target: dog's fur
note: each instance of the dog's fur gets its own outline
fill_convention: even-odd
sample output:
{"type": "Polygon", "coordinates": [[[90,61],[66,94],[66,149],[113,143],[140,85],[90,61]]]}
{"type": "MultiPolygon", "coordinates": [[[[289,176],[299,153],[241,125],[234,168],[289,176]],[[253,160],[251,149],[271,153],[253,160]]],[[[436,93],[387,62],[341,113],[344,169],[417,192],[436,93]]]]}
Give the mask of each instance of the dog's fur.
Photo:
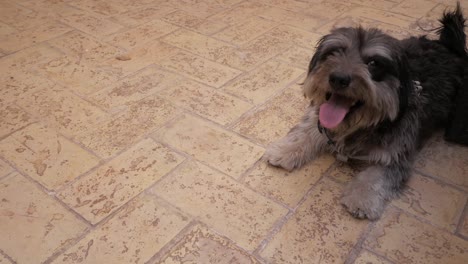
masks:
{"type": "Polygon", "coordinates": [[[396,197],[410,175],[413,159],[424,141],[434,130],[446,124],[449,119],[457,89],[468,89],[468,77],[464,75],[464,70],[467,66],[467,56],[464,30],[465,22],[458,3],[455,11],[443,14],[438,40],[430,40],[424,36],[418,38],[414,37],[400,41],[377,29],[349,28],[341,28],[335,29],[319,41],[316,52],[310,62],[308,74],[303,85],[305,96],[311,100],[311,104],[301,122],[297,125],[283,138],[268,147],[264,157],[270,164],[292,170],[301,166],[324,152],[330,152],[351,157],[364,156],[369,165],[345,189],[341,202],[354,217],[376,219],[382,214],[386,201],[396,197]],[[329,100],[331,96],[356,103],[350,109],[345,118],[335,127],[320,129],[320,107],[329,100]],[[422,86],[422,90],[417,89],[415,81],[422,86]]]}

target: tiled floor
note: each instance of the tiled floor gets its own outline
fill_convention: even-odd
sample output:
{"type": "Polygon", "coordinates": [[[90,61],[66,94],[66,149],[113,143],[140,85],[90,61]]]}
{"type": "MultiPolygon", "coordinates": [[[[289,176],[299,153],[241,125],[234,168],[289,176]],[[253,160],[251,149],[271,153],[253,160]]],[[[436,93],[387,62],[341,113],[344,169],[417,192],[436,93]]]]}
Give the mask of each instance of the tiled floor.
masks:
{"type": "MultiPolygon", "coordinates": [[[[440,135],[433,138],[417,159],[414,175],[400,199],[391,202],[380,221],[354,220],[338,203],[340,192],[356,171],[337,162],[330,156],[323,157],[292,173],[271,167],[259,160],[267,144],[285,134],[300,117],[307,103],[301,95],[300,87],[315,41],[335,24],[355,22],[368,26],[376,26],[400,38],[436,26],[436,20],[447,6],[454,6],[455,1],[441,0],[169,0],[0,0],[0,263],[150,263],[395,263],[418,263],[429,264],[468,263],[468,149],[445,143],[440,135]]],[[[462,2],[468,14],[468,0],[462,2]]]]}

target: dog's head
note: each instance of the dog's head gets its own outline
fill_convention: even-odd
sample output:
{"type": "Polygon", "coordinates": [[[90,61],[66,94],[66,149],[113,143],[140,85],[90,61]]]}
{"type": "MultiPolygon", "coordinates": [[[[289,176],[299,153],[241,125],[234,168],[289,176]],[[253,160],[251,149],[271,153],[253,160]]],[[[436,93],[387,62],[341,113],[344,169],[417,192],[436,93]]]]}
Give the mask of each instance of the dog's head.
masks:
{"type": "Polygon", "coordinates": [[[412,84],[409,74],[408,62],[398,40],[375,29],[366,30],[359,28],[339,28],[334,30],[319,41],[316,52],[310,63],[307,77],[304,83],[304,95],[311,99],[314,105],[318,106],[319,119],[322,126],[340,135],[347,135],[360,129],[375,126],[384,121],[394,121],[407,105],[408,94],[412,84]]]}

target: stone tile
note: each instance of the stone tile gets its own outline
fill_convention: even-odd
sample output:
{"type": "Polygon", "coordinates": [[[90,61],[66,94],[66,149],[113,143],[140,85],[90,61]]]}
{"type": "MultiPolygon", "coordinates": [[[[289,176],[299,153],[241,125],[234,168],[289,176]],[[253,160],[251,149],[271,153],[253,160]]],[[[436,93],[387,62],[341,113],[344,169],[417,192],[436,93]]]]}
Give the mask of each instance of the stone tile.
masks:
{"type": "Polygon", "coordinates": [[[188,110],[201,116],[223,125],[227,125],[240,117],[244,113],[250,109],[252,105],[230,95],[191,80],[183,79],[161,91],[158,95],[170,101],[175,105],[188,110]]]}
{"type": "Polygon", "coordinates": [[[400,2],[402,1],[388,0],[350,0],[349,2],[360,5],[377,8],[385,10],[395,10],[391,8],[398,4],[398,2],[400,2]]]}
{"type": "Polygon", "coordinates": [[[101,124],[94,129],[90,129],[77,137],[77,140],[103,158],[108,158],[116,154],[139,140],[144,136],[162,125],[176,116],[179,112],[176,108],[166,101],[154,96],[151,96],[131,104],[126,111],[101,124]]]}
{"type": "Polygon", "coordinates": [[[287,39],[273,37],[270,35],[263,35],[247,43],[243,46],[233,52],[224,54],[217,61],[232,67],[246,71],[252,70],[260,66],[260,64],[264,62],[278,54],[288,49],[291,45],[287,39]]]}
{"type": "Polygon", "coordinates": [[[97,223],[115,211],[127,202],[160,179],[183,161],[183,157],[150,139],[146,139],[135,145],[108,163],[100,167],[95,171],[81,178],[65,188],[58,195],[59,198],[77,212],[93,224],[97,223]]]}
{"type": "Polygon", "coordinates": [[[170,84],[174,83],[177,76],[174,74],[164,71],[152,66],[150,66],[130,76],[124,78],[111,85],[110,87],[103,89],[90,96],[91,100],[100,106],[106,109],[111,109],[130,104],[143,99],[146,97],[161,91],[170,84]]]}
{"type": "Polygon", "coordinates": [[[77,9],[69,8],[68,10],[64,10],[61,16],[61,21],[68,25],[86,33],[96,37],[100,37],[112,34],[118,31],[123,29],[123,26],[114,22],[107,18],[77,9]]]}
{"type": "Polygon", "coordinates": [[[49,61],[40,66],[41,72],[44,76],[63,84],[67,88],[76,92],[82,95],[86,95],[99,90],[109,85],[118,79],[120,71],[115,68],[111,68],[103,66],[95,66],[72,56],[63,56],[49,61]]]}
{"type": "Polygon", "coordinates": [[[276,167],[270,166],[265,162],[260,163],[242,180],[253,189],[269,197],[271,197],[291,207],[295,207],[302,198],[307,192],[320,178],[323,174],[331,165],[334,161],[333,157],[327,155],[319,158],[311,162],[300,169],[292,172],[288,172],[282,169],[276,167]]]}
{"type": "Polygon", "coordinates": [[[463,217],[462,215],[461,223],[460,227],[458,231],[459,233],[460,234],[465,237],[466,240],[468,237],[468,210],[465,210],[465,213],[463,217]]]}
{"type": "Polygon", "coordinates": [[[310,54],[311,56],[318,41],[322,36],[318,34],[314,33],[288,26],[284,25],[281,25],[266,33],[266,35],[281,39],[286,39],[293,44],[310,50],[310,54]]]}
{"type": "Polygon", "coordinates": [[[197,16],[191,13],[192,12],[188,12],[181,10],[176,10],[176,11],[166,15],[161,19],[165,21],[178,26],[189,28],[193,28],[202,23],[205,19],[202,17],[197,16]]]}
{"type": "Polygon", "coordinates": [[[149,42],[153,42],[160,37],[170,33],[170,32],[175,31],[178,27],[160,20],[154,20],[149,22],[128,30],[111,35],[107,40],[110,43],[116,46],[122,47],[130,50],[134,48],[143,46],[149,42]]]}
{"type": "Polygon", "coordinates": [[[382,23],[390,24],[394,25],[408,29],[410,24],[414,23],[414,18],[409,17],[407,16],[378,9],[367,7],[359,7],[353,9],[346,13],[347,16],[355,17],[359,17],[371,19],[378,21],[382,23]]]}
{"type": "Polygon", "coordinates": [[[428,178],[415,174],[410,179],[407,185],[399,199],[393,200],[393,204],[402,209],[427,220],[432,223],[451,232],[455,230],[457,226],[459,217],[465,205],[467,195],[450,187],[428,178]]]}
{"type": "Polygon", "coordinates": [[[267,245],[260,255],[270,263],[296,263],[306,259],[308,263],[344,263],[346,257],[354,246],[368,222],[355,219],[349,215],[339,202],[342,187],[328,180],[325,180],[319,183],[310,194],[306,201],[299,207],[295,213],[267,245]]]}
{"type": "Polygon", "coordinates": [[[196,162],[190,162],[169,177],[164,179],[151,189],[152,193],[165,199],[185,212],[199,219],[217,232],[225,235],[241,247],[250,251],[256,248],[271,229],[276,221],[287,213],[287,210],[252,191],[229,177],[196,162]]]}
{"type": "Polygon", "coordinates": [[[220,21],[229,25],[234,25],[240,22],[240,21],[244,21],[249,19],[256,15],[263,10],[268,7],[268,6],[258,1],[246,1],[241,3],[230,9],[217,13],[209,18],[216,21],[220,21]]]}
{"type": "Polygon", "coordinates": [[[7,258],[1,254],[0,255],[0,264],[13,264],[13,262],[12,262],[7,258]]]}
{"type": "Polygon", "coordinates": [[[66,136],[73,137],[96,126],[108,117],[108,115],[86,101],[71,93],[60,88],[49,88],[39,90],[23,95],[17,102],[18,105],[32,114],[41,118],[54,128],[66,136]]]}
{"type": "Polygon", "coordinates": [[[330,21],[335,18],[342,14],[347,13],[352,9],[358,5],[354,5],[348,1],[332,0],[327,0],[315,5],[310,5],[306,8],[300,11],[307,16],[314,17],[318,21],[321,26],[328,21],[330,21]]]}
{"type": "Polygon", "coordinates": [[[468,252],[466,249],[468,246],[468,242],[448,233],[421,222],[403,213],[388,209],[382,219],[378,221],[366,240],[364,246],[372,251],[384,256],[395,263],[419,263],[430,264],[443,263],[447,264],[464,263],[468,257],[468,252]]]}
{"type": "Polygon", "coordinates": [[[1,124],[0,131],[0,138],[1,138],[9,134],[26,126],[34,121],[33,117],[23,110],[16,105],[11,104],[9,105],[0,106],[0,120],[1,124]]]}
{"type": "Polygon", "coordinates": [[[71,30],[71,28],[62,24],[55,23],[49,24],[39,25],[33,28],[24,31],[14,32],[6,35],[0,36],[0,48],[3,52],[7,53],[11,53],[33,45],[52,38],[59,36],[71,30]]]}
{"type": "Polygon", "coordinates": [[[243,251],[227,239],[223,237],[203,226],[197,225],[190,230],[176,245],[171,248],[170,252],[160,259],[154,262],[154,264],[185,263],[202,263],[207,264],[230,263],[234,264],[261,263],[254,257],[243,251]]]}
{"type": "Polygon", "coordinates": [[[223,1],[196,1],[176,0],[172,0],[170,4],[178,9],[189,12],[197,16],[205,18],[228,8],[231,5],[221,2],[223,1]]]}
{"type": "Polygon", "coordinates": [[[68,56],[72,57],[78,61],[84,60],[85,62],[92,63],[97,63],[107,59],[112,58],[121,53],[120,49],[106,43],[102,42],[97,39],[87,35],[78,31],[72,31],[58,38],[48,41],[52,46],[56,47],[67,54],[68,56]]]}
{"type": "Polygon", "coordinates": [[[0,155],[13,164],[19,169],[48,189],[51,190],[57,189],[95,166],[99,163],[99,159],[93,155],[87,152],[77,145],[64,138],[51,129],[45,126],[36,123],[31,125],[26,128],[11,135],[0,142],[0,155]]]}
{"type": "Polygon", "coordinates": [[[161,18],[170,13],[176,10],[173,6],[171,6],[166,3],[160,3],[154,5],[134,8],[127,10],[129,11],[124,12],[112,17],[112,20],[124,25],[129,26],[136,26],[156,19],[161,18]]]}
{"type": "Polygon", "coordinates": [[[90,233],[78,243],[57,258],[53,263],[145,263],[184,228],[188,223],[188,219],[173,212],[162,205],[157,201],[148,196],[140,196],[130,202],[117,214],[111,219],[90,233]]]}
{"type": "Polygon", "coordinates": [[[303,69],[302,70],[307,72],[308,66],[313,55],[313,50],[311,49],[306,49],[301,47],[295,46],[293,46],[284,52],[280,54],[277,58],[288,63],[289,64],[299,69],[303,69]]]}
{"type": "Polygon", "coordinates": [[[347,183],[351,181],[360,171],[364,170],[366,165],[360,164],[354,164],[339,162],[337,162],[335,167],[330,171],[329,176],[331,178],[338,182],[343,183],[347,183]]]}
{"type": "Polygon", "coordinates": [[[102,15],[107,16],[115,15],[120,13],[126,11],[126,7],[120,4],[119,1],[92,0],[82,0],[78,1],[70,1],[70,5],[78,8],[84,10],[94,12],[94,13],[102,15]]]}
{"type": "Polygon", "coordinates": [[[300,76],[304,71],[291,66],[283,62],[275,60],[267,62],[251,72],[238,78],[234,81],[223,87],[223,90],[235,95],[255,104],[259,104],[267,100],[272,96],[286,87],[300,76]]]}
{"type": "Polygon", "coordinates": [[[230,53],[235,51],[235,47],[219,40],[200,34],[187,30],[181,29],[163,38],[162,37],[162,41],[169,44],[182,49],[186,50],[195,54],[213,61],[219,61],[225,54],[230,53]]]}
{"type": "Polygon", "coordinates": [[[48,44],[41,43],[32,47],[24,49],[15,53],[5,57],[0,60],[0,75],[2,78],[14,76],[25,73],[30,75],[33,71],[37,70],[39,64],[53,59],[61,56],[60,52],[55,49],[51,48],[48,44]]]}
{"type": "Polygon", "coordinates": [[[206,163],[214,167],[227,174],[237,178],[262,156],[264,149],[259,147],[240,137],[207,122],[191,116],[183,116],[174,123],[166,126],[153,135],[155,138],[191,155],[196,159],[206,163]]]}
{"type": "Polygon", "coordinates": [[[306,1],[300,0],[261,0],[257,2],[259,2],[263,3],[267,5],[273,6],[292,11],[300,12],[304,10],[312,5],[316,5],[321,2],[323,1],[319,0],[310,0],[306,1]]]}
{"type": "MultiPolygon", "coordinates": [[[[428,0],[414,0],[412,1],[403,1],[399,4],[394,7],[393,7],[391,11],[396,13],[405,15],[410,17],[419,18],[423,16],[436,6],[437,4],[436,2],[428,0]]],[[[443,13],[438,14],[441,16],[442,14],[443,13]]]]}
{"type": "Polygon", "coordinates": [[[307,107],[310,103],[305,99],[299,86],[293,86],[288,88],[281,94],[273,98],[266,104],[255,111],[247,114],[235,125],[234,130],[241,134],[262,144],[266,145],[273,141],[282,137],[295,125],[299,122],[307,107]]]}
{"type": "Polygon", "coordinates": [[[5,176],[14,171],[14,169],[7,164],[7,163],[0,159],[0,178],[5,176]]]}
{"type": "Polygon", "coordinates": [[[355,259],[354,264],[392,264],[392,263],[366,250],[362,250],[359,256],[355,259]]]}
{"type": "Polygon", "coordinates": [[[454,184],[459,187],[468,190],[468,178],[465,176],[468,175],[468,149],[461,146],[445,142],[442,135],[438,134],[431,139],[420,152],[415,164],[415,168],[426,174],[438,177],[444,181],[454,184]]]}
{"type": "Polygon", "coordinates": [[[23,95],[31,91],[40,89],[45,88],[55,88],[58,86],[49,79],[31,74],[23,73],[20,71],[16,71],[8,73],[0,74],[0,81],[5,89],[0,89],[0,104],[5,106],[15,101],[23,95]]]}
{"type": "Polygon", "coordinates": [[[275,7],[268,7],[258,14],[260,17],[295,27],[309,31],[312,31],[321,25],[324,22],[321,19],[306,15],[302,13],[294,12],[282,9],[275,7]]]}
{"type": "Polygon", "coordinates": [[[12,27],[7,24],[0,22],[0,35],[7,35],[13,33],[17,31],[16,29],[12,27]]]}
{"type": "Polygon", "coordinates": [[[240,71],[228,67],[185,52],[179,52],[179,53],[158,63],[165,69],[177,72],[184,76],[214,87],[219,87],[240,74],[240,71]]]}
{"type": "Polygon", "coordinates": [[[36,12],[33,10],[23,7],[21,2],[21,6],[17,4],[20,1],[8,1],[13,3],[7,3],[7,1],[2,1],[5,3],[0,3],[0,13],[1,21],[20,31],[24,31],[47,23],[54,23],[53,18],[48,14],[41,12],[36,12]],[[14,5],[13,2],[17,2],[14,5]]]}
{"type": "Polygon", "coordinates": [[[20,175],[16,173],[0,181],[0,210],[3,214],[0,218],[0,232],[3,236],[0,240],[0,248],[13,259],[19,263],[41,263],[56,252],[71,245],[78,237],[86,231],[87,226],[78,219],[47,194],[40,190],[33,184],[20,175]]]}
{"type": "Polygon", "coordinates": [[[104,62],[101,66],[105,68],[108,67],[111,69],[114,69],[120,72],[119,76],[125,76],[136,72],[142,69],[155,63],[158,63],[171,56],[177,54],[180,50],[174,47],[158,41],[153,42],[155,43],[148,43],[141,47],[137,48],[125,53],[120,54],[114,58],[104,62]]]}
{"type": "Polygon", "coordinates": [[[269,21],[259,17],[253,17],[249,19],[232,26],[214,35],[217,38],[237,45],[241,45],[246,43],[246,42],[250,41],[263,34],[277,25],[276,22],[269,21]]]}
{"type": "Polygon", "coordinates": [[[211,19],[212,18],[206,18],[202,23],[198,24],[192,28],[195,31],[205,35],[212,35],[212,34],[220,31],[228,26],[227,24],[220,21],[211,19]]]}

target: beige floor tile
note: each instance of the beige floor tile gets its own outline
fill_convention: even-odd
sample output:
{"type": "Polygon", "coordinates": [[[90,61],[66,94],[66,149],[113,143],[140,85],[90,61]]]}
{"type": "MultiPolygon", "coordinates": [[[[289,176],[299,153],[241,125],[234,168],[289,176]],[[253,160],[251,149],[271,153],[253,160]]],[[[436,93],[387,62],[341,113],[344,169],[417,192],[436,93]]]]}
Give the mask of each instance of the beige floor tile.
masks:
{"type": "Polygon", "coordinates": [[[128,30],[111,35],[107,39],[108,42],[116,46],[122,47],[130,50],[134,48],[139,47],[145,46],[148,42],[153,42],[157,39],[174,31],[178,29],[179,27],[160,20],[154,20],[149,22],[128,30]]]}
{"type": "Polygon", "coordinates": [[[13,264],[13,262],[12,262],[7,258],[4,256],[0,254],[0,264],[13,264]]]}
{"type": "Polygon", "coordinates": [[[70,1],[70,5],[78,8],[83,10],[90,11],[94,13],[102,15],[107,16],[115,15],[126,11],[126,7],[120,4],[119,1],[94,0],[81,0],[79,1],[70,1]]]}
{"type": "Polygon", "coordinates": [[[468,257],[468,253],[466,249],[468,246],[468,242],[461,239],[427,224],[420,222],[415,219],[397,211],[387,209],[384,216],[376,225],[367,238],[364,246],[396,263],[417,263],[431,264],[442,263],[447,264],[464,263],[468,257]]]}
{"type": "Polygon", "coordinates": [[[327,155],[319,158],[313,161],[301,168],[292,172],[288,172],[282,169],[268,165],[267,162],[262,161],[242,180],[253,189],[269,197],[271,197],[286,204],[291,207],[295,207],[307,192],[320,178],[323,174],[331,165],[334,161],[333,157],[327,155]]]}
{"type": "Polygon", "coordinates": [[[0,178],[5,176],[14,171],[14,169],[5,162],[4,161],[0,159],[0,178]]]}
{"type": "Polygon", "coordinates": [[[435,176],[466,190],[468,190],[468,178],[465,176],[468,175],[468,149],[463,147],[445,142],[442,136],[440,134],[433,137],[420,152],[415,164],[415,168],[429,175],[435,176]]]}
{"type": "Polygon", "coordinates": [[[239,123],[235,125],[234,130],[241,134],[262,144],[266,145],[286,135],[289,130],[300,121],[309,103],[302,94],[301,88],[298,86],[294,86],[286,89],[284,92],[270,100],[267,104],[258,109],[254,112],[247,114],[239,123]]]}
{"type": "Polygon", "coordinates": [[[468,211],[466,210],[465,209],[465,214],[462,216],[460,230],[459,228],[459,233],[465,237],[466,240],[468,237],[468,211]]]}
{"type": "Polygon", "coordinates": [[[145,135],[161,126],[166,122],[170,120],[181,112],[166,101],[154,96],[150,96],[140,101],[135,102],[129,106],[128,110],[97,126],[93,129],[90,129],[77,137],[77,140],[101,157],[106,158],[113,156],[124,149],[137,142],[145,135]]]}
{"type": "Polygon", "coordinates": [[[223,90],[242,98],[255,104],[259,104],[263,102],[286,87],[304,73],[304,71],[296,68],[286,63],[277,60],[273,60],[265,63],[249,73],[238,78],[234,81],[223,87],[223,90]]]}
{"type": "Polygon", "coordinates": [[[229,25],[234,25],[238,23],[249,19],[256,15],[260,12],[267,8],[267,5],[260,3],[257,1],[246,1],[237,5],[231,9],[226,10],[213,15],[209,18],[216,21],[220,21],[229,25]]]}
{"type": "Polygon", "coordinates": [[[31,74],[31,72],[38,69],[39,64],[53,59],[62,56],[58,50],[54,49],[47,44],[42,43],[32,47],[24,49],[15,53],[5,57],[0,60],[0,73],[2,77],[6,76],[10,77],[20,73],[24,73],[31,74]]]}
{"type": "Polygon", "coordinates": [[[358,5],[354,5],[348,1],[332,0],[327,0],[315,5],[309,5],[309,7],[300,11],[309,17],[314,17],[319,23],[321,25],[341,15],[349,12],[349,11],[354,8],[358,5]]]}
{"type": "Polygon", "coordinates": [[[395,1],[396,0],[350,0],[349,2],[356,4],[372,7],[376,7],[380,9],[386,10],[390,10],[391,11],[394,6],[398,4],[399,0],[395,1]]]}
{"type": "Polygon", "coordinates": [[[123,26],[114,22],[107,18],[77,9],[71,8],[63,11],[61,15],[61,21],[68,25],[86,33],[96,37],[101,37],[115,33],[124,28],[123,26]]]}
{"type": "Polygon", "coordinates": [[[92,63],[97,63],[107,59],[112,58],[121,53],[120,49],[106,43],[102,42],[95,38],[78,31],[72,31],[62,36],[49,41],[52,46],[56,47],[70,56],[74,58],[78,61],[84,60],[85,62],[92,63]]]}
{"type": "Polygon", "coordinates": [[[90,96],[93,102],[106,109],[111,109],[120,107],[125,105],[129,105],[135,102],[157,93],[160,95],[163,90],[171,84],[173,84],[178,76],[174,74],[161,70],[153,66],[150,66],[140,71],[133,75],[124,78],[111,85],[110,87],[103,89],[90,96]]]}
{"type": "Polygon", "coordinates": [[[156,19],[161,18],[170,13],[175,11],[176,9],[168,4],[163,2],[163,3],[153,5],[149,6],[140,7],[129,9],[128,11],[124,12],[112,17],[112,20],[117,22],[123,25],[130,26],[136,26],[156,19]]]}
{"type": "Polygon", "coordinates": [[[220,31],[228,26],[229,25],[220,21],[211,19],[212,18],[206,18],[202,23],[198,24],[192,28],[195,31],[205,35],[212,35],[212,34],[220,31]]]}
{"type": "Polygon", "coordinates": [[[368,222],[355,219],[346,212],[339,202],[339,198],[341,194],[341,186],[328,180],[324,180],[314,188],[304,203],[298,208],[296,212],[266,246],[266,248],[259,254],[263,257],[270,263],[294,263],[305,260],[309,263],[343,263],[349,253],[356,243],[361,233],[366,227],[368,222]]]}
{"type": "Polygon", "coordinates": [[[390,24],[398,26],[405,28],[409,28],[409,26],[413,23],[415,19],[407,16],[378,9],[367,7],[359,7],[353,9],[346,13],[347,16],[360,18],[359,17],[371,19],[384,23],[390,24]]]}
{"type": "Polygon", "coordinates": [[[318,27],[324,22],[317,18],[313,16],[309,16],[302,13],[294,12],[275,7],[268,7],[258,14],[261,17],[266,19],[275,21],[281,23],[309,31],[312,31],[318,27]]]}
{"type": "Polygon", "coordinates": [[[3,35],[7,35],[12,33],[17,32],[17,30],[11,26],[2,22],[0,22],[0,36],[3,35]]]}
{"type": "Polygon", "coordinates": [[[154,42],[124,53],[119,54],[113,58],[106,61],[99,66],[106,67],[117,70],[120,74],[120,76],[125,76],[136,72],[144,68],[153,64],[158,63],[171,56],[177,54],[180,50],[172,46],[166,44],[159,41],[154,42]]]}
{"type": "Polygon", "coordinates": [[[183,161],[183,157],[149,139],[145,139],[106,164],[60,191],[58,197],[94,225],[106,217],[161,178],[183,161]]]}
{"type": "Polygon", "coordinates": [[[457,226],[460,213],[464,208],[467,197],[467,195],[457,190],[431,179],[415,174],[410,179],[407,185],[399,199],[393,201],[393,204],[402,209],[427,220],[432,223],[449,231],[454,231],[457,226]]]}
{"type": "Polygon", "coordinates": [[[243,248],[250,251],[255,249],[271,229],[276,221],[287,213],[287,210],[246,188],[231,178],[196,162],[190,162],[171,175],[160,182],[150,191],[155,194],[165,199],[185,212],[198,218],[218,232],[227,236],[243,248]]]}
{"type": "Polygon", "coordinates": [[[237,24],[227,28],[213,36],[217,38],[227,42],[233,43],[237,45],[242,45],[249,41],[250,41],[263,34],[277,25],[278,23],[271,21],[258,17],[253,17],[245,21],[240,22],[237,24]]]}
{"type": "Polygon", "coordinates": [[[27,30],[38,26],[44,24],[50,23],[54,23],[53,19],[50,15],[43,12],[36,12],[23,6],[24,3],[17,3],[20,1],[7,1],[11,3],[4,1],[0,5],[0,13],[1,21],[8,24],[18,30],[21,31],[27,30]]]}
{"type": "Polygon", "coordinates": [[[99,159],[93,155],[87,152],[77,145],[64,138],[51,129],[37,123],[31,125],[26,128],[15,133],[0,142],[0,155],[13,164],[20,170],[50,190],[56,189],[84,173],[95,166],[99,163],[99,159]]]}
{"type": "Polygon", "coordinates": [[[18,105],[32,114],[42,118],[51,126],[57,129],[66,136],[72,137],[90,130],[107,118],[107,114],[97,108],[86,101],[68,91],[58,88],[46,88],[23,95],[17,102],[18,105]]]}
{"type": "Polygon", "coordinates": [[[146,196],[140,196],[130,202],[117,214],[113,218],[90,233],[78,243],[57,258],[53,263],[145,263],[188,224],[188,219],[177,214],[166,208],[158,202],[150,197],[146,196]]]}
{"type": "Polygon", "coordinates": [[[57,23],[47,24],[37,26],[33,28],[22,31],[11,33],[6,35],[0,36],[0,48],[3,52],[7,53],[11,53],[33,45],[41,42],[61,35],[71,30],[71,28],[65,25],[57,23]]]}
{"type": "Polygon", "coordinates": [[[152,263],[157,264],[195,263],[214,264],[224,263],[237,264],[261,263],[254,257],[243,251],[227,239],[223,237],[203,226],[197,225],[192,228],[176,245],[172,247],[169,253],[152,263]]]}
{"type": "Polygon", "coordinates": [[[266,35],[281,39],[286,39],[293,44],[310,50],[310,57],[313,52],[318,41],[322,36],[318,34],[309,32],[304,30],[285,25],[281,25],[266,33],[266,35]]]}
{"type": "Polygon", "coordinates": [[[175,105],[193,112],[205,118],[209,119],[222,125],[227,125],[240,117],[244,113],[250,109],[252,105],[241,100],[235,97],[199,83],[186,79],[182,79],[171,85],[166,89],[162,90],[158,95],[170,101],[175,105]]]}
{"type": "Polygon", "coordinates": [[[2,235],[2,239],[0,239],[0,248],[13,259],[19,263],[40,263],[44,261],[56,252],[71,245],[88,227],[84,224],[57,202],[40,190],[33,184],[17,173],[9,176],[0,182],[0,210],[3,214],[0,218],[0,231],[2,235]]]}
{"type": "Polygon", "coordinates": [[[211,86],[217,87],[218,88],[233,78],[240,74],[240,71],[205,59],[186,52],[178,52],[176,55],[157,63],[167,70],[174,71],[182,75],[211,86]]]}
{"type": "Polygon", "coordinates": [[[219,62],[220,58],[224,57],[226,54],[231,53],[235,51],[235,47],[219,40],[197,33],[185,29],[181,29],[163,38],[162,37],[162,41],[179,48],[183,49],[210,60],[219,62]]]}
{"type": "MultiPolygon", "coordinates": [[[[419,18],[423,16],[436,6],[437,4],[436,2],[429,0],[414,0],[410,1],[403,1],[399,4],[392,8],[391,11],[397,13],[409,16],[410,17],[419,18]]],[[[440,12],[439,17],[441,14],[440,12]]]]}
{"type": "Polygon", "coordinates": [[[187,115],[182,117],[176,122],[165,127],[154,134],[155,138],[174,147],[179,150],[184,151],[198,160],[206,163],[218,169],[227,174],[237,178],[251,166],[256,161],[260,158],[263,153],[263,149],[236,135],[200,119],[187,115]]]}
{"type": "Polygon", "coordinates": [[[311,49],[306,49],[301,47],[295,46],[293,46],[284,52],[280,54],[279,54],[277,58],[288,63],[289,64],[295,67],[304,71],[304,72],[307,71],[310,61],[313,55],[313,50],[311,49]]]}
{"type": "Polygon", "coordinates": [[[358,257],[355,259],[354,264],[390,264],[392,263],[366,250],[362,250],[358,257]]]}
{"type": "Polygon", "coordinates": [[[44,75],[44,76],[56,81],[63,85],[68,89],[72,90],[82,95],[86,95],[97,91],[107,86],[116,81],[119,76],[119,69],[100,66],[94,66],[85,62],[74,56],[64,56],[53,60],[52,60],[40,66],[41,71],[40,74],[44,75]]]}
{"type": "Polygon", "coordinates": [[[0,106],[0,123],[2,124],[0,128],[0,138],[1,138],[9,134],[26,126],[34,121],[34,119],[32,116],[16,105],[10,104],[11,105],[0,106]]]}
{"type": "Polygon", "coordinates": [[[273,6],[292,11],[300,12],[311,6],[314,6],[323,1],[321,0],[310,0],[306,1],[298,0],[261,0],[257,2],[259,2],[263,3],[267,5],[273,6]]]}
{"type": "Polygon", "coordinates": [[[193,28],[205,21],[205,18],[197,16],[196,16],[190,12],[187,12],[182,10],[178,10],[176,11],[171,13],[164,16],[162,19],[163,20],[169,23],[179,26],[189,28],[193,28]]]}
{"type": "Polygon", "coordinates": [[[220,1],[196,1],[176,0],[171,1],[171,5],[181,10],[189,12],[197,16],[205,18],[215,13],[217,13],[226,9],[229,8],[229,5],[220,1]]]}
{"type": "Polygon", "coordinates": [[[350,164],[341,162],[337,162],[335,167],[330,171],[329,176],[331,178],[338,182],[343,183],[347,183],[351,181],[360,171],[364,170],[366,165],[362,166],[358,166],[358,165],[354,166],[354,164],[350,164]]]}

